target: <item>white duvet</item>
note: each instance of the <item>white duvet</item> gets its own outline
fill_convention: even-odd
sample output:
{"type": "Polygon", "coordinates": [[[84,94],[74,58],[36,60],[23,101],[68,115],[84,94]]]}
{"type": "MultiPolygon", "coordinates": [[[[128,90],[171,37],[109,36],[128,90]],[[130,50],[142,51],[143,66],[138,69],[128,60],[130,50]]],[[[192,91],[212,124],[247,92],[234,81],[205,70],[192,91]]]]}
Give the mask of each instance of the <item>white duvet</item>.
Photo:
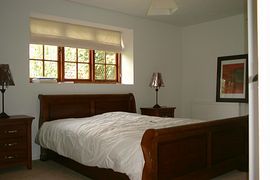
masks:
{"type": "Polygon", "coordinates": [[[144,158],[140,143],[143,135],[146,130],[151,128],[155,129],[199,122],[202,120],[183,119],[175,118],[164,118],[145,116],[136,113],[116,112],[111,112],[86,118],[72,119],[62,119],[44,123],[38,133],[37,140],[41,146],[52,150],[63,156],[68,157],[82,164],[89,166],[96,166],[102,168],[109,168],[115,171],[127,174],[131,180],[141,180],[144,163],[144,158]]]}

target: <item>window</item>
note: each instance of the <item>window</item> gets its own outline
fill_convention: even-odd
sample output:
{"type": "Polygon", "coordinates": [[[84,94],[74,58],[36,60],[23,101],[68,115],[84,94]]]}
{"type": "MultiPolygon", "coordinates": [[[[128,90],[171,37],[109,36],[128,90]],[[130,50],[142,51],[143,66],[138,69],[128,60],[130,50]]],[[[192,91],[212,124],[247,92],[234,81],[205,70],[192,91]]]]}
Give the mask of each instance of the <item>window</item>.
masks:
{"type": "Polygon", "coordinates": [[[30,76],[30,82],[34,78],[55,78],[59,82],[65,82],[72,81],[76,83],[103,83],[120,83],[120,68],[121,54],[116,52],[108,51],[94,50],[82,48],[66,47],[55,46],[39,44],[29,44],[29,54],[30,76]]]}
{"type": "Polygon", "coordinates": [[[31,82],[35,78],[52,78],[57,79],[58,82],[66,82],[71,81],[77,83],[120,83],[120,71],[121,53],[123,49],[122,37],[122,33],[123,32],[111,29],[107,29],[81,24],[72,24],[68,22],[63,22],[45,19],[41,19],[32,17],[30,19],[30,41],[29,50],[30,80],[31,82]]]}

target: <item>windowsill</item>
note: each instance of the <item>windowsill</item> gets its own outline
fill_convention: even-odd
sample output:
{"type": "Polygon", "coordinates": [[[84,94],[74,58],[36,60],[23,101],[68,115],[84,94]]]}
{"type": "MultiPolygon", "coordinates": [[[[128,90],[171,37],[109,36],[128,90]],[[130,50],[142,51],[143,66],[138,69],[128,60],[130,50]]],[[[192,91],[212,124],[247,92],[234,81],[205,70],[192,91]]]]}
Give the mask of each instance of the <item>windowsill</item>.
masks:
{"type": "MultiPolygon", "coordinates": [[[[57,80],[33,80],[31,81],[30,82],[30,83],[37,84],[75,84],[75,82],[73,81],[57,82],[57,80]]],[[[83,84],[87,84],[85,83],[80,83],[83,84]]],[[[77,82],[76,84],[78,84],[77,82]]]]}
{"type": "Polygon", "coordinates": [[[30,82],[30,83],[35,84],[79,84],[94,85],[126,85],[126,84],[111,82],[90,82],[92,83],[79,82],[69,81],[59,82],[58,83],[56,79],[32,79],[30,82]]]}
{"type": "Polygon", "coordinates": [[[31,81],[31,83],[58,83],[57,80],[58,79],[52,78],[33,78],[31,81]]]}

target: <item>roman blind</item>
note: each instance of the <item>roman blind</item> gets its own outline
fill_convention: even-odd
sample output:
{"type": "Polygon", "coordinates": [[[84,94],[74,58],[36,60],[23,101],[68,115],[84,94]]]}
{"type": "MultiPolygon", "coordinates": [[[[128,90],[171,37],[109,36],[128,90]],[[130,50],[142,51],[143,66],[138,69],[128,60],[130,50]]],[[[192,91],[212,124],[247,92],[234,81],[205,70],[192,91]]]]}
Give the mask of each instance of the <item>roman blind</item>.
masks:
{"type": "Polygon", "coordinates": [[[55,21],[36,18],[30,18],[30,42],[33,44],[44,44],[62,46],[67,46],[81,48],[94,49],[112,51],[118,52],[122,50],[121,41],[121,32],[117,31],[88,26],[81,25],[55,21]]]}

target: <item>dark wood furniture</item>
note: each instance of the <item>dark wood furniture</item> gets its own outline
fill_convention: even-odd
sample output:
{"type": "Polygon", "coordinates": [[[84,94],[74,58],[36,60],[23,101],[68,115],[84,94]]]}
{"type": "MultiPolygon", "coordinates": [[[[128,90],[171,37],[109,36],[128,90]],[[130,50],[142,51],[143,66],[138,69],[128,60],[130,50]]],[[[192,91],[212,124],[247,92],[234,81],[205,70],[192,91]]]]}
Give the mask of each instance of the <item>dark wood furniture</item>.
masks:
{"type": "Polygon", "coordinates": [[[0,119],[0,168],[12,166],[22,164],[22,165],[26,165],[28,169],[32,169],[32,147],[31,128],[33,117],[22,115],[18,115],[16,116],[11,116],[8,118],[0,119]]]}
{"type": "MultiPolygon", "coordinates": [[[[141,143],[145,161],[142,177],[143,180],[194,179],[209,179],[234,169],[247,170],[248,144],[248,117],[244,116],[220,120],[217,120],[186,125],[161,129],[148,129],[144,134],[141,143]]],[[[133,94],[112,94],[110,95],[39,95],[40,103],[40,127],[44,122],[54,120],[60,118],[91,116],[105,112],[116,111],[136,112],[135,100],[133,94]]],[[[41,159],[45,160],[49,158],[53,159],[75,170],[96,180],[110,179],[121,180],[128,179],[127,175],[112,171],[114,170],[85,166],[49,150],[41,148],[41,159]]]]}
{"type": "Polygon", "coordinates": [[[163,117],[174,117],[174,113],[175,107],[162,107],[158,108],[140,108],[141,110],[141,114],[146,115],[154,116],[163,117]]]}

